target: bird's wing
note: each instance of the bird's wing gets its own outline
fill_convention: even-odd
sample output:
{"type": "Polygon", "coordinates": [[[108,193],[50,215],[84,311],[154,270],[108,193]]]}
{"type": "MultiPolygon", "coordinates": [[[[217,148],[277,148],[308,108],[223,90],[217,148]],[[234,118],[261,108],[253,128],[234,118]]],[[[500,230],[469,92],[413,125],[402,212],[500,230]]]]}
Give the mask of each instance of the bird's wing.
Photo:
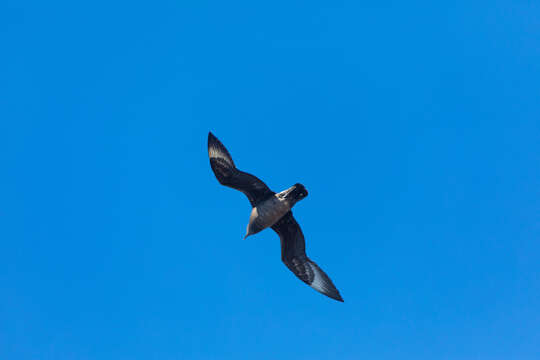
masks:
{"type": "Polygon", "coordinates": [[[343,302],[341,295],[331,280],[321,268],[317,264],[307,257],[305,250],[305,240],[301,228],[293,216],[292,212],[290,211],[271,227],[280,236],[281,246],[282,260],[287,267],[301,280],[319,292],[333,299],[343,302]]]}
{"type": "Polygon", "coordinates": [[[260,201],[265,199],[274,194],[263,181],[250,174],[237,169],[229,153],[222,143],[210,132],[208,136],[208,151],[211,167],[216,177],[221,184],[238,190],[244,193],[248,198],[253,207],[260,201]]]}

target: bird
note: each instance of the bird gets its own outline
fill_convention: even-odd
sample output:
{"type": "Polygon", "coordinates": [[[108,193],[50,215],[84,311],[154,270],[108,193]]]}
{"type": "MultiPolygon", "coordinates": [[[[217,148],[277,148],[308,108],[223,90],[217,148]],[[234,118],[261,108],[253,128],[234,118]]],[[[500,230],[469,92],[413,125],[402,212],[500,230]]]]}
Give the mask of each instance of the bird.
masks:
{"type": "Polygon", "coordinates": [[[263,181],[251,174],[242,171],[237,168],[229,152],[217,137],[208,132],[208,152],[211,169],[220,184],[240,191],[247,196],[252,208],[244,239],[257,233],[269,227],[276,232],[280,239],[281,247],[281,260],[296,277],[317,291],[331,298],[340,302],[344,301],[336,287],[326,273],[313,261],[306,255],[304,234],[292,213],[291,208],[299,201],[305,198],[309,194],[303,184],[297,183],[287,189],[277,193],[273,192],[263,181]]]}

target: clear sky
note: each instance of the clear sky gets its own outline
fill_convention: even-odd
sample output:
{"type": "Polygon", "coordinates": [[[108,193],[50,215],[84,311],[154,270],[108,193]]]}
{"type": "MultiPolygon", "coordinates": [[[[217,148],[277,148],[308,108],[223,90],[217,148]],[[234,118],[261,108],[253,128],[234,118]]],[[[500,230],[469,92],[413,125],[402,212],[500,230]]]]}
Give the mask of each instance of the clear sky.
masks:
{"type": "Polygon", "coordinates": [[[534,1],[298,1],[166,1],[162,2],[104,1],[3,1],[0,7],[0,349],[0,359],[189,359],[427,359],[540,359],[540,5],[534,1]],[[341,304],[321,295],[299,281],[281,262],[278,235],[268,230],[242,241],[251,206],[242,194],[219,185],[211,171],[206,148],[208,130],[216,134],[229,149],[238,167],[262,178],[276,192],[301,181],[310,193],[293,211],[306,236],[308,254],[331,276],[346,301],[341,304]]]}

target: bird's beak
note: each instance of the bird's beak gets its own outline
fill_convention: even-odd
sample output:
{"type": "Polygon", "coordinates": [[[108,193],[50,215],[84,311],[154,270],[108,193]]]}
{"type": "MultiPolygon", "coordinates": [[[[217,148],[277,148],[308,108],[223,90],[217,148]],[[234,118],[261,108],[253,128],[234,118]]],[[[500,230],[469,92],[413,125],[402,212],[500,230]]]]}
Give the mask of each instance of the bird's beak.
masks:
{"type": "Polygon", "coordinates": [[[282,195],[285,199],[296,187],[294,184],[293,186],[281,192],[282,195]]]}

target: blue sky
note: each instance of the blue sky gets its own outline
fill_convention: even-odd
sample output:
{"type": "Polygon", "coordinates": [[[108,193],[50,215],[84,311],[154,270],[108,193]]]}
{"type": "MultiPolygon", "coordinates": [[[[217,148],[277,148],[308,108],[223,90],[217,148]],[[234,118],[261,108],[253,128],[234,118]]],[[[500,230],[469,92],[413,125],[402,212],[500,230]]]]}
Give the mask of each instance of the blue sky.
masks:
{"type": "Polygon", "coordinates": [[[540,331],[540,6],[532,1],[383,2],[333,1],[214,2],[204,1],[127,2],[35,2],[7,0],[0,5],[0,161],[0,359],[539,359],[540,331]],[[219,185],[211,172],[206,151],[207,132],[211,130],[227,145],[238,167],[262,178],[275,191],[301,181],[310,195],[296,206],[295,215],[305,232],[308,254],[331,276],[346,301],[342,304],[326,298],[300,282],[281,263],[278,237],[269,230],[242,241],[251,208],[242,194],[219,185]]]}

